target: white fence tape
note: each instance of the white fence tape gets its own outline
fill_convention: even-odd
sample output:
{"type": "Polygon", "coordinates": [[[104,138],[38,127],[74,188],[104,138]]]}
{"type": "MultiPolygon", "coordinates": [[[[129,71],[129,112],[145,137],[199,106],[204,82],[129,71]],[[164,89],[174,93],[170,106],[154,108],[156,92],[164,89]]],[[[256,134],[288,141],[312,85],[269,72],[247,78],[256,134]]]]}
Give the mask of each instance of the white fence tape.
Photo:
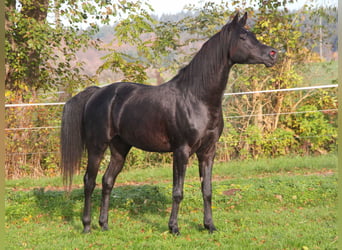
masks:
{"type": "MultiPolygon", "coordinates": [[[[245,95],[259,93],[268,93],[277,92],[294,91],[311,90],[318,89],[333,88],[337,88],[339,84],[331,84],[329,85],[322,85],[318,86],[302,87],[282,89],[269,90],[253,91],[247,92],[229,93],[225,93],[224,96],[245,95]]],[[[5,107],[8,108],[24,107],[39,106],[55,106],[64,105],[66,102],[53,102],[51,103],[34,103],[12,104],[6,104],[5,107]]],[[[20,128],[6,128],[5,131],[31,130],[50,129],[57,129],[61,126],[50,126],[48,127],[42,127],[20,128]]],[[[319,112],[326,112],[337,111],[337,109],[326,109],[322,110],[303,111],[299,112],[291,112],[279,113],[279,115],[298,114],[304,113],[319,112]]],[[[11,153],[6,155],[13,155],[20,154],[24,155],[43,154],[56,154],[59,152],[36,152],[34,153],[11,153]]],[[[256,115],[250,114],[251,115],[236,116],[232,116],[224,117],[225,119],[234,118],[241,118],[248,117],[256,115]]],[[[301,138],[318,137],[322,137],[333,136],[331,135],[322,135],[318,136],[314,136],[300,137],[301,138]]],[[[264,116],[278,115],[274,113],[275,114],[261,114],[264,116]]],[[[270,140],[277,140],[280,138],[274,138],[270,140]]],[[[221,143],[223,142],[218,142],[221,143]]]]}
{"type": "Polygon", "coordinates": [[[247,94],[263,93],[280,92],[292,91],[305,90],[321,89],[326,88],[334,88],[338,87],[338,84],[333,84],[329,85],[314,86],[306,87],[291,88],[283,89],[267,90],[255,91],[247,92],[229,93],[225,93],[224,96],[242,95],[247,94]]]}
{"type": "Polygon", "coordinates": [[[56,102],[54,103],[30,103],[14,104],[5,104],[5,106],[6,108],[11,107],[21,107],[38,106],[52,106],[63,105],[66,103],[64,102],[56,102]]]}
{"type": "MultiPolygon", "coordinates": [[[[329,85],[312,86],[306,87],[301,87],[293,88],[281,89],[269,90],[253,91],[247,92],[229,93],[225,93],[224,96],[244,95],[245,94],[265,93],[278,92],[292,91],[305,90],[321,89],[328,88],[334,88],[338,87],[338,84],[331,84],[329,85]]],[[[12,104],[5,104],[6,109],[7,108],[12,107],[20,107],[39,106],[46,106],[63,105],[66,103],[64,102],[56,102],[52,103],[32,103],[12,104]]]]}

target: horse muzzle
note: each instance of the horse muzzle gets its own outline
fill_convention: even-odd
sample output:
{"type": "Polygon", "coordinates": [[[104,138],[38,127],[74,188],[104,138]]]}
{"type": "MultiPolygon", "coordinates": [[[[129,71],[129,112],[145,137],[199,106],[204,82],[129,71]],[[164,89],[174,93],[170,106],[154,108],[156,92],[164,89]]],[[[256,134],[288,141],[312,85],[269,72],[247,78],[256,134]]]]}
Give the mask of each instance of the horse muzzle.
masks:
{"type": "Polygon", "coordinates": [[[275,62],[276,64],[278,52],[276,49],[272,48],[270,48],[267,52],[267,54],[266,59],[264,63],[266,67],[270,67],[274,66],[275,62]]]}

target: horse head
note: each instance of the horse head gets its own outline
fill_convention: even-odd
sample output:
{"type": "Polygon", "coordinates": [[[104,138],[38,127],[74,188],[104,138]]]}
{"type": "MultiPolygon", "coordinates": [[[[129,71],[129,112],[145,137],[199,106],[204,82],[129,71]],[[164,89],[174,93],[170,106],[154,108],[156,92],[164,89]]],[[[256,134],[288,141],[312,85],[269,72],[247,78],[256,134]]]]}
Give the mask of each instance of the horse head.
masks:
{"type": "Polygon", "coordinates": [[[246,25],[247,17],[247,13],[245,13],[243,17],[239,20],[239,15],[237,14],[229,25],[231,34],[231,41],[229,50],[229,54],[230,60],[232,64],[263,64],[268,67],[272,66],[276,63],[277,57],[277,50],[258,41],[254,33],[245,29],[244,26],[246,25]]]}

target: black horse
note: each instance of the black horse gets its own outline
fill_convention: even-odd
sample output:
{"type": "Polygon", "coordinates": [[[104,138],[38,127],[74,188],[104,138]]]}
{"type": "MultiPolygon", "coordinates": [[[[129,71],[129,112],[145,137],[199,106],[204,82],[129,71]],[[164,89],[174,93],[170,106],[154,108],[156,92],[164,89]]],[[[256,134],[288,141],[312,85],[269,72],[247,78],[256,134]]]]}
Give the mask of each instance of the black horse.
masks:
{"type": "Polygon", "coordinates": [[[122,82],[112,84],[102,88],[90,87],[76,95],[65,104],[63,112],[61,134],[61,166],[65,180],[70,184],[74,173],[78,171],[82,154],[85,146],[88,153],[88,163],[84,181],[85,200],[83,218],[84,232],[90,232],[91,216],[91,196],[94,189],[100,162],[108,146],[110,147],[111,157],[109,165],[102,179],[102,197],[99,223],[103,230],[108,230],[108,211],[110,194],[117,176],[122,169],[127,155],[132,146],[148,151],[157,152],[173,152],[173,173],[172,210],[168,225],[171,233],[179,235],[178,220],[178,210],[183,197],[184,178],[189,157],[196,152],[199,163],[199,172],[204,204],[204,227],[211,232],[216,230],[213,222],[211,205],[212,201],[212,189],[211,176],[217,142],[223,129],[222,104],[222,98],[227,83],[229,71],[234,64],[263,64],[269,67],[275,65],[277,54],[276,50],[259,42],[253,33],[244,28],[247,18],[247,13],[240,20],[237,13],[232,22],[227,24],[216,34],[205,43],[189,64],[182,69],[173,79],[159,86],[147,86],[142,84],[122,82]]]}

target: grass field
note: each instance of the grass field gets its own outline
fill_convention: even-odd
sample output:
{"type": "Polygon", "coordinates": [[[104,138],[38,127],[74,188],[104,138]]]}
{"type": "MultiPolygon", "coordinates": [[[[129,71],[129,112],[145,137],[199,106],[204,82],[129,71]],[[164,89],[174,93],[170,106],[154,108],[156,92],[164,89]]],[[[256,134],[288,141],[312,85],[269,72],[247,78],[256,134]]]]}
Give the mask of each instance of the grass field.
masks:
{"type": "Polygon", "coordinates": [[[300,76],[301,74],[304,80],[303,83],[299,86],[297,87],[307,86],[324,85],[335,84],[337,83],[338,73],[338,62],[336,61],[333,61],[329,62],[321,62],[311,63],[305,64],[304,68],[300,68],[300,76]]]}
{"type": "Polygon", "coordinates": [[[202,224],[202,200],[199,185],[197,166],[188,167],[185,189],[185,197],[182,203],[179,217],[180,237],[169,234],[167,224],[171,207],[171,166],[156,168],[125,171],[118,177],[118,186],[113,190],[109,216],[110,231],[102,232],[97,224],[101,191],[98,187],[93,194],[93,228],[91,234],[82,234],[82,225],[80,220],[83,204],[83,192],[81,184],[81,176],[76,177],[71,195],[67,196],[63,190],[60,178],[46,178],[38,180],[26,179],[6,182],[6,236],[5,249],[192,249],[337,249],[337,230],[336,220],[337,182],[336,163],[337,159],[335,155],[315,157],[295,157],[215,164],[213,178],[213,205],[214,221],[219,231],[211,235],[204,230],[202,224]]]}

